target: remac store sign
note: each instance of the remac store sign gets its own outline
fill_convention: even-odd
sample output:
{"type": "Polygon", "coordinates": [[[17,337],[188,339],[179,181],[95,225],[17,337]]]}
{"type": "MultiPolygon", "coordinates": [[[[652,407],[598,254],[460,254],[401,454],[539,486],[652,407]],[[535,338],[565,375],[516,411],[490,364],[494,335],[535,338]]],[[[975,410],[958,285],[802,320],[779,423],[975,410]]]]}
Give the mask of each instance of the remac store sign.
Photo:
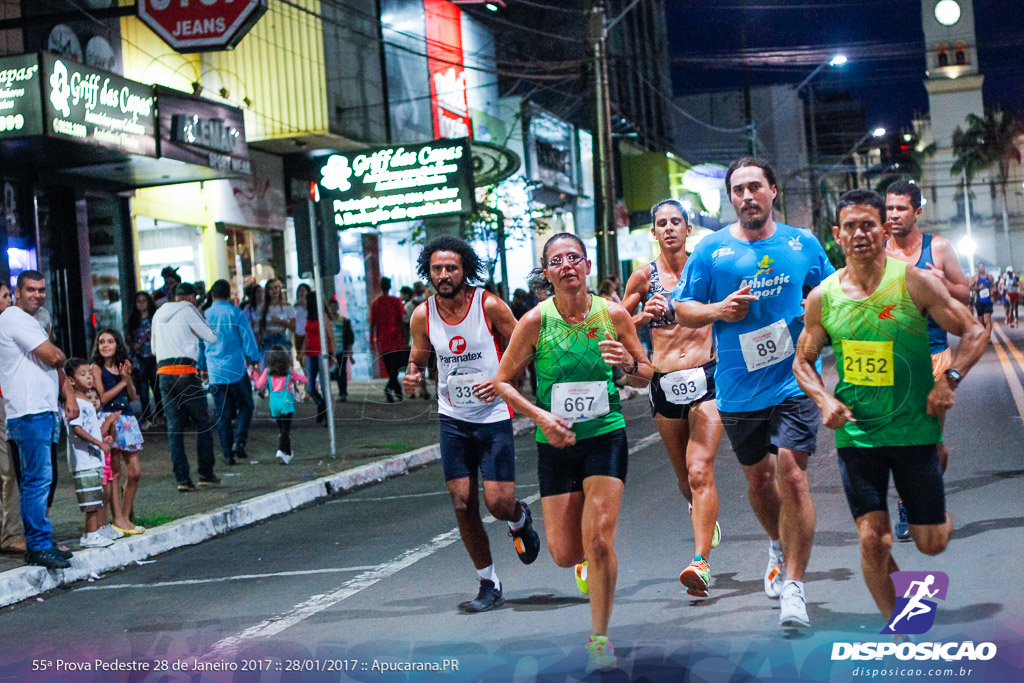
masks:
{"type": "Polygon", "coordinates": [[[125,152],[157,157],[156,138],[155,94],[153,88],[112,74],[66,60],[53,54],[44,53],[42,58],[44,103],[47,132],[50,137],[101,145],[125,152]]]}
{"type": "Polygon", "coordinates": [[[441,216],[468,214],[473,210],[473,182],[472,159],[468,139],[438,140],[427,143],[375,150],[330,155],[320,168],[320,189],[336,227],[340,229],[441,216]]]}
{"type": "Polygon", "coordinates": [[[156,86],[159,118],[160,140],[160,156],[207,167],[222,171],[248,175],[252,172],[245,135],[243,114],[240,109],[194,96],[164,86],[156,86]]]}

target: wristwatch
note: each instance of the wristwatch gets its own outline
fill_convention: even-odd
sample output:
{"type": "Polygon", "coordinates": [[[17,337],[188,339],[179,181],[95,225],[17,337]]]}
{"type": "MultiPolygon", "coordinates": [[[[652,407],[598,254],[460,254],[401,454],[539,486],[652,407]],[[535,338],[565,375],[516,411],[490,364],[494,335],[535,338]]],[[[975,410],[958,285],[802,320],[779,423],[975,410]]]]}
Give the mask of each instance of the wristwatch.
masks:
{"type": "Polygon", "coordinates": [[[954,387],[958,386],[963,376],[959,371],[954,368],[951,368],[946,370],[944,374],[947,378],[953,382],[954,387]]]}

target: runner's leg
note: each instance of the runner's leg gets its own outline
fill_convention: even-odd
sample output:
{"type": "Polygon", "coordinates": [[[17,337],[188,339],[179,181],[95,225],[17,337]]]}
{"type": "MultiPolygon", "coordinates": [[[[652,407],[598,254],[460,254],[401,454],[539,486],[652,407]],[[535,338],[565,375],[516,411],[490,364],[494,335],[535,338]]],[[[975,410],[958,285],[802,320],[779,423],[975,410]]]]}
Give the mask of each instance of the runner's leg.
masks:
{"type": "Polygon", "coordinates": [[[614,546],[624,482],[616,477],[604,476],[591,476],[584,480],[584,502],[582,520],[582,538],[585,554],[588,561],[588,579],[592,621],[592,634],[597,635],[606,635],[612,610],[618,569],[617,558],[614,546]]]}
{"type": "Polygon", "coordinates": [[[779,519],[779,528],[786,564],[786,580],[804,581],[803,577],[810,555],[813,541],[816,518],[807,480],[807,464],[809,453],[780,447],[778,458],[778,476],[781,501],[779,519]]]}
{"type": "Polygon", "coordinates": [[[584,494],[581,490],[568,493],[546,496],[541,499],[547,545],[550,555],[557,566],[565,568],[574,567],[586,559],[582,537],[582,518],[584,506],[584,494]]]}
{"type": "Polygon", "coordinates": [[[755,465],[744,465],[743,470],[747,480],[748,488],[748,498],[753,512],[771,540],[780,540],[779,521],[781,505],[781,500],[776,473],[777,465],[777,458],[775,454],[770,453],[755,465]]]}
{"type": "Polygon", "coordinates": [[[483,569],[493,564],[487,535],[480,517],[477,480],[474,476],[448,480],[446,484],[450,495],[461,536],[467,551],[477,570],[483,569]]]}
{"type": "Polygon", "coordinates": [[[896,598],[894,586],[889,577],[892,572],[900,570],[891,554],[893,539],[888,512],[882,511],[873,511],[856,518],[856,523],[861,553],[861,566],[864,580],[878,608],[885,619],[889,619],[893,613],[896,598]]]}
{"type": "Polygon", "coordinates": [[[700,555],[708,559],[719,511],[719,500],[714,477],[714,459],[721,439],[723,428],[714,401],[709,399],[692,407],[689,416],[689,440],[685,457],[693,505],[693,523],[695,542],[695,555],[700,555]]]}

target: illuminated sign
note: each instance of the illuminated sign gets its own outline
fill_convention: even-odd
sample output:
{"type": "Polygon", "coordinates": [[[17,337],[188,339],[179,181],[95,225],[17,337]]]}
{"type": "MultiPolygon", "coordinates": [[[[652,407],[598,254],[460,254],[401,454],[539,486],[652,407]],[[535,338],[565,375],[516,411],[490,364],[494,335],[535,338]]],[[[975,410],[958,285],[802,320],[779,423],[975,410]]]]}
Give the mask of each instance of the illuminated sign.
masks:
{"type": "Polygon", "coordinates": [[[38,54],[27,54],[0,59],[0,139],[16,138],[43,134],[41,98],[38,54]]]}
{"type": "Polygon", "coordinates": [[[45,117],[49,136],[56,138],[70,138],[78,141],[100,145],[131,153],[156,157],[156,137],[155,96],[153,88],[103,71],[65,60],[53,54],[45,53],[42,58],[45,117]]]}
{"type": "Polygon", "coordinates": [[[250,174],[251,170],[248,147],[245,137],[243,113],[240,109],[165,87],[156,86],[160,136],[160,156],[236,174],[250,174]]]}
{"type": "Polygon", "coordinates": [[[472,213],[473,207],[473,166],[468,139],[439,140],[428,143],[332,155],[322,161],[319,184],[322,201],[334,224],[339,229],[440,216],[472,213]]]}
{"type": "Polygon", "coordinates": [[[575,137],[575,132],[572,125],[532,105],[524,105],[524,127],[526,133],[525,148],[527,155],[527,170],[530,178],[539,182],[546,187],[565,193],[578,194],[575,137]]]}
{"type": "Polygon", "coordinates": [[[472,123],[466,95],[466,83],[461,34],[461,10],[446,0],[424,0],[426,28],[428,67],[434,124],[434,135],[438,138],[472,138],[472,123]]]}

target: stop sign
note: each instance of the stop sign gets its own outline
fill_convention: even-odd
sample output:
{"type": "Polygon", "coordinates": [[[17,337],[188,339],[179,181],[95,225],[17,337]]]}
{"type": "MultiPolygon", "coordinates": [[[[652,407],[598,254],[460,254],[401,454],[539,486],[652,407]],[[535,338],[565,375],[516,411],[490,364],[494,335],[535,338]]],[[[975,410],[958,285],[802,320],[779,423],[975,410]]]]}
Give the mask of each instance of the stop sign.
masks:
{"type": "Polygon", "coordinates": [[[236,46],[258,20],[267,11],[268,0],[137,0],[137,11],[140,19],[176,51],[186,53],[206,51],[229,50],[236,46]]]}

